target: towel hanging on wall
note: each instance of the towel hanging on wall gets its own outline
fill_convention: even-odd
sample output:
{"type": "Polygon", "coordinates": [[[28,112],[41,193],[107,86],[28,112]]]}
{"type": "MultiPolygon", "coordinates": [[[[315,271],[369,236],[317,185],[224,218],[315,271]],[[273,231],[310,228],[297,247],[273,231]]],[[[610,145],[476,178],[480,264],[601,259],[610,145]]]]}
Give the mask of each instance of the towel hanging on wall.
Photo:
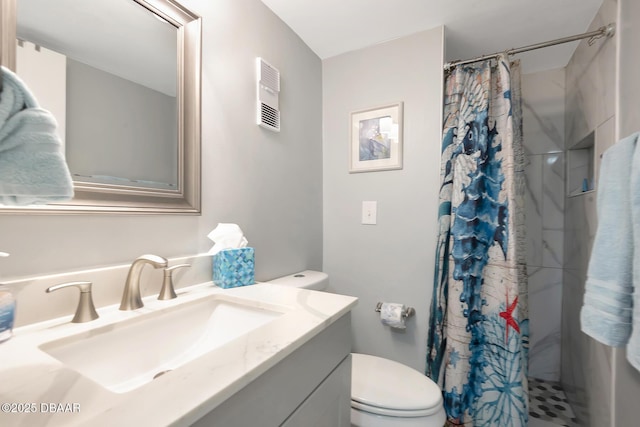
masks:
{"type": "Polygon", "coordinates": [[[62,151],[61,141],[56,132],[57,122],[51,113],[38,105],[37,101],[24,82],[10,70],[3,66],[0,70],[2,77],[2,86],[0,90],[0,203],[7,205],[15,205],[42,204],[69,200],[74,196],[72,179],[62,151]]]}
{"type": "Polygon", "coordinates": [[[603,156],[598,184],[597,206],[598,226],[595,237],[587,274],[584,301],[580,316],[582,331],[606,345],[617,347],[627,344],[627,360],[640,371],[640,302],[638,292],[640,285],[640,151],[637,147],[639,132],[625,138],[606,151],[603,156]]]}

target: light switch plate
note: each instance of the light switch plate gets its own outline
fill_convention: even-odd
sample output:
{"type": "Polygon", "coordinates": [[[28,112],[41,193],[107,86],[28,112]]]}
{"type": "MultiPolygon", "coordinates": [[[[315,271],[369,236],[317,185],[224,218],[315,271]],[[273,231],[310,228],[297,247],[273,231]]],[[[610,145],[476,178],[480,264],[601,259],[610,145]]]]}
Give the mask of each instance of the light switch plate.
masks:
{"type": "Polygon", "coordinates": [[[377,222],[377,201],[362,201],[362,224],[367,225],[375,225],[377,222]]]}

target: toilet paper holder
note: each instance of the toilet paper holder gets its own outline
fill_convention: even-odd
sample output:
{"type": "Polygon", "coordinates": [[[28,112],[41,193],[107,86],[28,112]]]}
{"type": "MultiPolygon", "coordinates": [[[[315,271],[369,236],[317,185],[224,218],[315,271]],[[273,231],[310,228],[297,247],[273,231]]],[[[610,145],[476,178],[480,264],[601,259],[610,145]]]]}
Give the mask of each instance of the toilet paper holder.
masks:
{"type": "MultiPolygon", "coordinates": [[[[409,318],[415,314],[415,309],[411,307],[406,307],[406,308],[402,310],[402,317],[405,319],[409,318]]],[[[382,302],[378,302],[376,305],[375,312],[381,312],[382,302]]]]}

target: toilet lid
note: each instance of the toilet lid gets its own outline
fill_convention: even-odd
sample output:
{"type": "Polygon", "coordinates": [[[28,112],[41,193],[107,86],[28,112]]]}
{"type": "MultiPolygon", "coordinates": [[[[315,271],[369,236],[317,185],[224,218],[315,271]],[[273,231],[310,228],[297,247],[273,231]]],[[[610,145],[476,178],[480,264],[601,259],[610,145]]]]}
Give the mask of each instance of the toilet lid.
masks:
{"type": "Polygon", "coordinates": [[[413,417],[419,413],[430,413],[442,406],[442,395],[438,386],[428,377],[409,367],[391,360],[364,354],[352,353],[352,402],[354,407],[360,407],[371,412],[386,412],[401,413],[405,411],[411,412],[413,417]]]}

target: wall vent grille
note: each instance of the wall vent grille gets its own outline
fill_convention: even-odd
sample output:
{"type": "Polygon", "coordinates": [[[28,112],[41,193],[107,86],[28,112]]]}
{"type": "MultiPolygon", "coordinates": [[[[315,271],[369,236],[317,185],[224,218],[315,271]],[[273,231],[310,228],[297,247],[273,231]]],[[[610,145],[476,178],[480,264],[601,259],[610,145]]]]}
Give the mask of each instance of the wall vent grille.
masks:
{"type": "Polygon", "coordinates": [[[280,75],[279,71],[261,58],[257,58],[256,64],[257,74],[257,124],[267,129],[274,131],[279,132],[281,121],[279,107],[280,75]]]}
{"type": "Polygon", "coordinates": [[[280,75],[279,71],[272,66],[267,63],[262,59],[260,62],[261,73],[260,71],[260,82],[267,87],[272,90],[278,92],[280,91],[280,75]]]}
{"type": "Polygon", "coordinates": [[[280,130],[280,112],[277,110],[261,102],[261,125],[265,126],[273,130],[280,130]]]}

